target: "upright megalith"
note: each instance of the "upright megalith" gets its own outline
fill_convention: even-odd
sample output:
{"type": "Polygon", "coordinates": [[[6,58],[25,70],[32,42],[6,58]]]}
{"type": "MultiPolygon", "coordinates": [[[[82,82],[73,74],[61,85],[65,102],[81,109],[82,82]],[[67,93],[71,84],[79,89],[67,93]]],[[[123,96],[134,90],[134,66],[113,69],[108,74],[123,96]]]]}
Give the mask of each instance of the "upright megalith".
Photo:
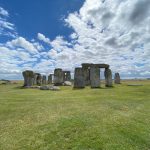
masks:
{"type": "Polygon", "coordinates": [[[100,68],[93,65],[92,65],[90,69],[90,78],[91,88],[99,88],[100,86],[100,68]]]}
{"type": "Polygon", "coordinates": [[[119,73],[115,73],[114,80],[115,85],[116,84],[120,84],[120,77],[119,73]]]}
{"type": "Polygon", "coordinates": [[[25,87],[29,87],[33,85],[34,79],[34,72],[30,70],[25,70],[27,71],[22,72],[22,74],[24,78],[24,85],[25,87]]]}
{"type": "Polygon", "coordinates": [[[34,73],[34,75],[33,84],[36,85],[37,83],[37,78],[38,74],[36,73],[34,73]]]}
{"type": "Polygon", "coordinates": [[[58,86],[56,85],[62,85],[63,83],[63,73],[62,69],[58,68],[54,70],[54,85],[58,86]]]}
{"type": "Polygon", "coordinates": [[[85,84],[86,86],[90,85],[90,68],[91,64],[85,63],[83,63],[82,66],[84,76],[85,84]]]}
{"type": "Polygon", "coordinates": [[[85,86],[84,73],[82,68],[75,68],[74,77],[74,88],[84,88],[85,86]]]}
{"type": "Polygon", "coordinates": [[[109,68],[105,69],[104,76],[105,74],[105,83],[106,87],[112,87],[112,73],[111,69],[107,69],[109,68]]]}
{"type": "Polygon", "coordinates": [[[42,78],[41,74],[37,73],[37,85],[41,86],[40,85],[42,84],[42,78]]]}
{"type": "Polygon", "coordinates": [[[66,81],[70,81],[71,79],[71,75],[70,71],[63,71],[63,81],[65,82],[66,81]]]}
{"type": "Polygon", "coordinates": [[[46,85],[46,76],[44,74],[42,77],[42,84],[46,85]]]}
{"type": "Polygon", "coordinates": [[[52,78],[53,74],[50,74],[48,77],[48,84],[52,84],[52,78]]]}

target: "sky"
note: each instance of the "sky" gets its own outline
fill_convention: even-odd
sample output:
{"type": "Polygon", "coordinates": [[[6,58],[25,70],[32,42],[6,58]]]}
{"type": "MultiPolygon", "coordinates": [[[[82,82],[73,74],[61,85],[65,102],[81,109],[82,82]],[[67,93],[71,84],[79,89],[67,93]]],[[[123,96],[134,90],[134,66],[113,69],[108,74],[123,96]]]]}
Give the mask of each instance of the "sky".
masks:
{"type": "Polygon", "coordinates": [[[109,64],[113,74],[118,71],[122,78],[150,78],[150,0],[72,0],[21,0],[0,0],[0,79],[22,79],[22,71],[27,70],[32,70],[47,75],[53,72],[55,68],[61,68],[64,70],[69,70],[73,73],[75,67],[80,67],[82,63],[102,63],[109,64]]]}

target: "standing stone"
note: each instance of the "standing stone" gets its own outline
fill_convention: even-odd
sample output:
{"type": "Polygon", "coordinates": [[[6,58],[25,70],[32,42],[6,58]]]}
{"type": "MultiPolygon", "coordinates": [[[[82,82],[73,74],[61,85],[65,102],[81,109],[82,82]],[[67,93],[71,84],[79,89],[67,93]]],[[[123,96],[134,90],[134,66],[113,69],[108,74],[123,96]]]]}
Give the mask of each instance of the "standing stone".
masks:
{"type": "Polygon", "coordinates": [[[93,66],[91,66],[90,71],[90,76],[91,88],[99,88],[100,86],[100,68],[93,66]]]}
{"type": "Polygon", "coordinates": [[[48,77],[48,84],[52,84],[52,75],[51,73],[48,77]]]}
{"type": "Polygon", "coordinates": [[[85,86],[84,73],[82,68],[75,68],[74,79],[74,88],[84,88],[85,86]]]}
{"type": "Polygon", "coordinates": [[[85,84],[86,86],[90,85],[90,69],[89,69],[91,64],[85,64],[87,63],[83,64],[82,63],[82,67],[84,75],[85,84]]]}
{"type": "Polygon", "coordinates": [[[66,81],[71,81],[71,75],[70,71],[63,71],[63,79],[64,83],[66,81]]]}
{"type": "Polygon", "coordinates": [[[63,73],[62,69],[58,68],[59,69],[55,69],[54,72],[54,85],[58,86],[56,85],[62,85],[63,83],[63,73]]]}
{"type": "Polygon", "coordinates": [[[37,76],[37,85],[39,85],[39,87],[42,83],[42,78],[41,74],[38,73],[37,76]]]}
{"type": "Polygon", "coordinates": [[[115,73],[114,80],[115,85],[116,84],[120,84],[120,77],[119,73],[115,73]]]}
{"type": "Polygon", "coordinates": [[[22,74],[24,78],[24,86],[29,87],[33,85],[34,77],[34,72],[29,70],[25,70],[27,71],[22,72],[22,74]]]}
{"type": "Polygon", "coordinates": [[[42,80],[42,84],[46,85],[46,77],[47,76],[43,75],[42,80]]]}
{"type": "Polygon", "coordinates": [[[34,77],[33,81],[34,79],[33,84],[36,85],[37,83],[37,78],[38,74],[36,73],[34,73],[34,77]]]}
{"type": "Polygon", "coordinates": [[[105,83],[106,81],[105,86],[108,87],[112,87],[112,74],[111,70],[107,68],[106,70],[105,68],[105,74],[104,72],[105,78],[105,83]]]}

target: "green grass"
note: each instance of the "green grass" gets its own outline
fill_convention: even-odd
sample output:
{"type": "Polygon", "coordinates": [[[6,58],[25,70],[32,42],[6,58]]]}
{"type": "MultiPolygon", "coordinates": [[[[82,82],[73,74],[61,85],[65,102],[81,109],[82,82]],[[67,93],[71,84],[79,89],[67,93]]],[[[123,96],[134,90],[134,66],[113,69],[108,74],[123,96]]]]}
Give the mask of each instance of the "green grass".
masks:
{"type": "Polygon", "coordinates": [[[124,81],[121,85],[117,85],[113,88],[92,89],[88,86],[86,89],[74,90],[70,87],[61,87],[61,91],[41,91],[37,89],[21,89],[16,86],[20,85],[0,85],[0,150],[65,150],[69,149],[76,150],[150,150],[150,81],[124,81]],[[127,84],[131,84],[133,83],[145,84],[142,86],[136,86],[138,87],[127,86],[127,84]]]}

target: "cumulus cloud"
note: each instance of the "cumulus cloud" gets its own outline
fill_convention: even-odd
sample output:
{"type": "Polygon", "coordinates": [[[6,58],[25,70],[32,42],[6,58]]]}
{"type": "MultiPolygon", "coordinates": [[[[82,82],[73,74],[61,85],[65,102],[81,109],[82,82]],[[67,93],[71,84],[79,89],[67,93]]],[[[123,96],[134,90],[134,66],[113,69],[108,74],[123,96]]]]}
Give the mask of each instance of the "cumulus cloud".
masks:
{"type": "Polygon", "coordinates": [[[37,34],[38,39],[48,44],[49,48],[45,50],[41,44],[34,44],[38,42],[28,42],[24,37],[19,37],[13,40],[6,43],[3,47],[3,51],[6,55],[3,59],[6,64],[2,65],[15,68],[15,70],[19,69],[18,65],[16,66],[14,65],[19,63],[17,59],[14,59],[13,65],[7,61],[7,52],[11,52],[10,58],[8,60],[17,55],[21,62],[22,68],[30,68],[36,71],[48,73],[53,71],[55,67],[60,67],[64,69],[74,71],[74,68],[79,66],[83,63],[109,63],[113,72],[120,72],[123,77],[148,77],[150,74],[150,46],[149,42],[150,38],[149,34],[150,32],[150,4],[149,0],[133,0],[135,1],[127,0],[122,1],[120,0],[85,0],[83,5],[79,11],[69,14],[67,18],[64,20],[68,27],[73,29],[73,32],[69,36],[70,40],[68,41],[62,36],[58,36],[53,40],[40,33],[37,34]],[[19,51],[23,51],[19,49],[27,50],[23,53],[15,54],[19,51]],[[25,59],[28,60],[29,57],[31,61],[24,62],[25,59]]]}
{"type": "Polygon", "coordinates": [[[77,14],[77,12],[73,13],[68,16],[65,21],[68,23],[68,27],[75,29],[73,35],[77,35],[76,44],[72,46],[76,52],[78,62],[106,63],[110,64],[113,71],[118,71],[122,74],[128,76],[129,73],[134,76],[141,76],[144,74],[141,72],[146,72],[149,68],[148,63],[149,65],[149,56],[150,58],[149,52],[148,43],[146,39],[150,39],[148,34],[150,30],[149,21],[150,19],[149,14],[150,6],[148,0],[138,0],[132,1],[128,0],[124,1],[116,0],[105,1],[95,0],[86,0],[84,4],[77,14]],[[143,63],[145,67],[141,67],[143,63]]]}
{"type": "Polygon", "coordinates": [[[35,45],[32,43],[28,41],[24,38],[23,37],[19,37],[15,39],[6,43],[6,45],[12,48],[17,47],[23,48],[24,49],[32,53],[38,53],[38,50],[35,48],[39,46],[35,45]]]}
{"type": "Polygon", "coordinates": [[[51,40],[50,42],[50,39],[45,37],[46,36],[40,33],[37,34],[38,39],[46,43],[50,44],[51,40]]]}

